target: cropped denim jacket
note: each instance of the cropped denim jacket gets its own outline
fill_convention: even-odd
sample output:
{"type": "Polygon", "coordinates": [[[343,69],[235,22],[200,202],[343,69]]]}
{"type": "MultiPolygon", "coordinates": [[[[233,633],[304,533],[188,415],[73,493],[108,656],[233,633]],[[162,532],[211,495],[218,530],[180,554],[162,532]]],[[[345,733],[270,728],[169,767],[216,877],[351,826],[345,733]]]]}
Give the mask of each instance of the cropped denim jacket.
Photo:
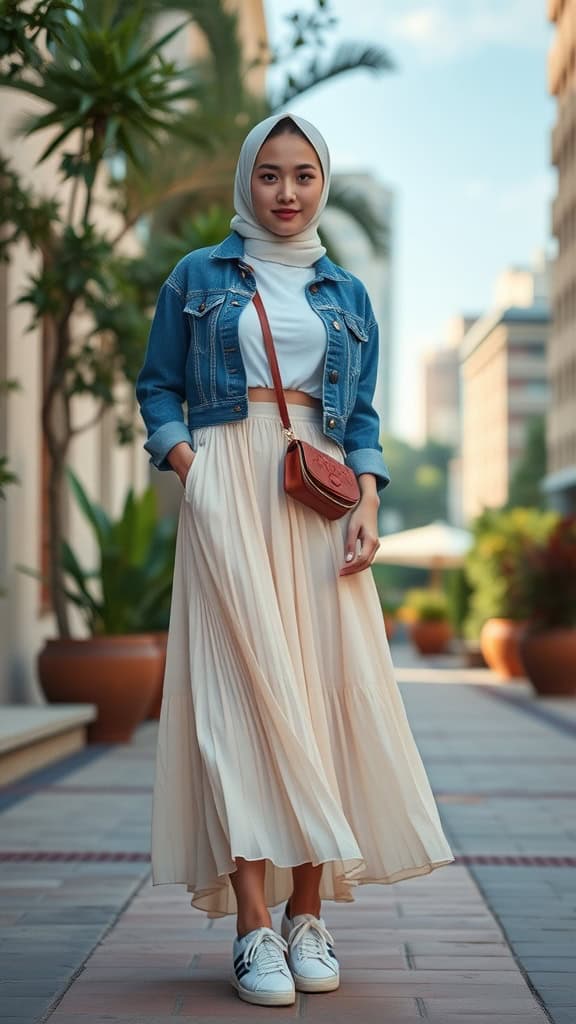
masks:
{"type": "MultiPolygon", "coordinates": [[[[233,231],[220,245],[192,251],[180,260],[163,285],[159,295],[143,365],[137,379],[136,394],[148,436],[144,446],[158,470],[170,469],[166,456],[173,446],[183,441],[191,444],[191,430],[202,426],[242,420],[248,416],[247,380],[238,340],[238,322],[241,313],[254,294],[257,284],[244,254],[244,239],[233,231]],[[188,412],[185,420],[183,409],[184,402],[188,412]]],[[[323,256],[315,265],[316,276],[306,287],[307,300],[325,325],[327,339],[322,388],[322,431],[344,449],[345,462],[357,473],[374,473],[379,491],[390,481],[379,441],[379,417],[372,404],[376,379],[378,355],[378,327],[363,283],[323,256]]]]}

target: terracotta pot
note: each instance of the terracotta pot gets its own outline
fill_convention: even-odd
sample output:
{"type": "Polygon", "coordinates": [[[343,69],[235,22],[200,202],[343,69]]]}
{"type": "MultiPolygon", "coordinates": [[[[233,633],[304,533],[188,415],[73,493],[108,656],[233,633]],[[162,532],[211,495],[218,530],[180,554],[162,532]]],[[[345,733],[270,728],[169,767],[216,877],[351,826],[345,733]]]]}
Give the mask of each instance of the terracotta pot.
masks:
{"type": "Polygon", "coordinates": [[[451,624],[445,620],[432,621],[417,620],[410,624],[410,637],[417,650],[423,655],[444,653],[448,648],[453,636],[453,630],[451,624]]]}
{"type": "Polygon", "coordinates": [[[98,717],[87,729],[88,742],[116,743],[130,741],[136,726],[145,719],[152,700],[157,691],[162,652],[155,634],[136,634],[119,636],[102,636],[83,639],[50,639],[38,656],[38,669],[41,685],[49,702],[92,703],[98,707],[98,717]]]}
{"type": "Polygon", "coordinates": [[[521,659],[519,646],[520,636],[525,627],[525,623],[505,618],[491,618],[486,621],[482,627],[480,634],[480,645],[482,653],[487,664],[494,672],[503,679],[525,677],[525,670],[521,659]]]}
{"type": "Polygon", "coordinates": [[[155,634],[157,643],[161,653],[156,691],[153,697],[147,716],[147,720],[158,720],[160,717],[166,660],[166,652],[168,633],[166,631],[155,634]]]}
{"type": "Polygon", "coordinates": [[[391,640],[396,630],[397,622],[395,616],[391,615],[387,613],[383,613],[383,617],[384,621],[385,629],[388,640],[391,640]]]}
{"type": "Polygon", "coordinates": [[[537,693],[543,696],[569,696],[576,695],[576,628],[556,628],[536,632],[524,631],[520,639],[520,648],[527,675],[537,693]]]}

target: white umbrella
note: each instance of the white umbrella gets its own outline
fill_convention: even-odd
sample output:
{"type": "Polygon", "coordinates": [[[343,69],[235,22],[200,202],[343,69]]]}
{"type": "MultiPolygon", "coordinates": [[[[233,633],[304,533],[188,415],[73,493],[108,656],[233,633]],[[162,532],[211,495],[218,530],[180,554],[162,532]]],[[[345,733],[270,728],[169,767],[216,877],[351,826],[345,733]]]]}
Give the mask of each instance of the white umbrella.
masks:
{"type": "Polygon", "coordinates": [[[472,534],[467,530],[455,527],[439,519],[426,526],[402,531],[380,537],[380,546],[374,559],[376,563],[402,565],[433,569],[435,575],[441,569],[461,566],[472,543],[472,534]]]}

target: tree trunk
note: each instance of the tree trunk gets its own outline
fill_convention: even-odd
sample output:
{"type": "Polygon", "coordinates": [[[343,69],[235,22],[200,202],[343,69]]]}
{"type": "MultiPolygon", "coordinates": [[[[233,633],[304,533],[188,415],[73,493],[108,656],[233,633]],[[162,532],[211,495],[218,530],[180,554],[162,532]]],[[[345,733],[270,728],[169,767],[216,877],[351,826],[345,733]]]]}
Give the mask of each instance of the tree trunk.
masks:
{"type": "Polygon", "coordinates": [[[61,565],[61,549],[64,536],[64,495],[66,459],[71,439],[69,398],[66,392],[65,368],[70,346],[70,339],[68,318],[57,325],[51,317],[47,317],[45,323],[44,346],[44,398],[42,412],[42,426],[50,461],[48,489],[49,582],[50,595],[60,637],[70,637],[70,627],[67,602],[64,591],[64,576],[61,565]]]}
{"type": "Polygon", "coordinates": [[[61,549],[64,536],[63,517],[65,450],[55,459],[51,454],[50,459],[50,470],[48,490],[48,511],[50,547],[49,564],[49,582],[53,609],[57,623],[59,635],[63,637],[70,637],[70,627],[67,602],[64,591],[64,577],[61,565],[61,549]]]}

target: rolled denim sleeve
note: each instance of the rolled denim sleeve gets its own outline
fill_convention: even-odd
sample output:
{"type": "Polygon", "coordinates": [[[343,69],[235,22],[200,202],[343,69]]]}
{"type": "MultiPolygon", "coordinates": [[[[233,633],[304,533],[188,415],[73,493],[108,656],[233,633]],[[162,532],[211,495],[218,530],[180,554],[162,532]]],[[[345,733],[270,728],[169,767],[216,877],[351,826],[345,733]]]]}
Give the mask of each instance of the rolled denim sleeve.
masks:
{"type": "Polygon", "coordinates": [[[147,432],[147,439],[143,447],[150,455],[150,461],[160,470],[172,469],[166,457],[170,450],[181,441],[191,444],[191,435],[184,418],[186,360],[188,351],[188,328],[182,309],[182,298],[177,283],[170,277],[160,291],[149,336],[144,362],[136,381],[136,395],[147,432]]]}
{"type": "Polygon", "coordinates": [[[373,405],[373,399],[376,383],[378,363],[378,327],[373,315],[368,331],[368,340],[362,343],[361,362],[356,401],[346,426],[343,444],[346,455],[345,462],[356,474],[369,473],[376,477],[377,491],[383,490],[390,483],[390,475],[382,454],[382,447],[379,441],[380,427],[379,416],[373,405]]]}

